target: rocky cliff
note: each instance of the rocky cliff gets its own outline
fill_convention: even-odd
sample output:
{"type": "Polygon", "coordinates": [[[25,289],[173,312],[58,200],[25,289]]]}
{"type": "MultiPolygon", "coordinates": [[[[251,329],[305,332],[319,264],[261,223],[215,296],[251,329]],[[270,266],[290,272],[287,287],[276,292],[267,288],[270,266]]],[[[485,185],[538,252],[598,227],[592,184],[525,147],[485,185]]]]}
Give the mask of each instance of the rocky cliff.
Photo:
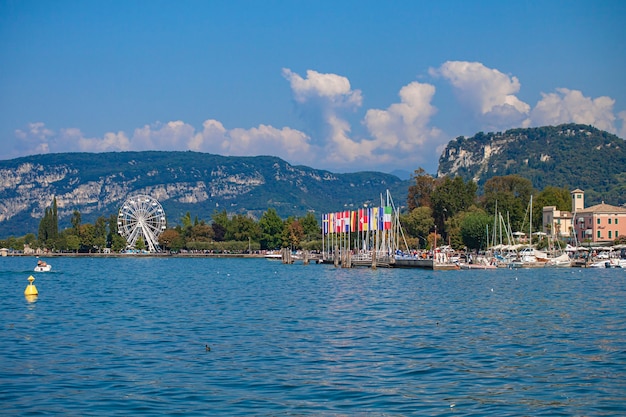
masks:
{"type": "Polygon", "coordinates": [[[489,133],[479,133],[470,138],[460,137],[448,143],[439,161],[438,175],[462,176],[465,180],[472,179],[481,187],[485,181],[494,176],[518,175],[531,180],[535,188],[540,190],[548,186],[584,189],[588,203],[604,201],[614,205],[626,204],[626,142],[621,138],[588,125],[572,124],[565,125],[509,130],[505,132],[489,133]]]}

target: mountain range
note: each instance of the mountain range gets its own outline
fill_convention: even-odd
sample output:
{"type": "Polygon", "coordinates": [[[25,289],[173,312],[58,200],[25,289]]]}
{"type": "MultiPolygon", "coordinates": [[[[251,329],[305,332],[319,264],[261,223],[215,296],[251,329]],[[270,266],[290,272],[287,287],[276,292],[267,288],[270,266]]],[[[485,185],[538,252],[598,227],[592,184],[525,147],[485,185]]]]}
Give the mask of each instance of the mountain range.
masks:
{"type": "Polygon", "coordinates": [[[163,207],[169,224],[179,224],[182,216],[189,212],[193,218],[209,221],[215,210],[249,215],[257,219],[272,206],[283,219],[291,215],[301,216],[309,212],[319,213],[349,209],[369,204],[379,204],[380,196],[389,190],[402,206],[406,200],[409,181],[403,181],[394,175],[377,172],[364,172],[341,174],[300,166],[294,166],[276,157],[267,156],[249,157],[230,157],[194,152],[170,152],[148,151],[143,152],[85,153],[44,154],[0,161],[0,237],[21,236],[30,232],[36,233],[45,210],[56,197],[60,227],[67,227],[74,210],[81,212],[81,222],[93,222],[97,217],[115,215],[126,199],[137,194],[145,194],[157,199],[163,207]]]}
{"type": "MultiPolygon", "coordinates": [[[[74,209],[80,211],[82,222],[93,222],[97,217],[115,215],[126,199],[137,194],[151,195],[162,204],[170,225],[179,223],[182,216],[189,212],[192,217],[208,221],[215,210],[249,215],[257,219],[272,206],[282,218],[304,215],[308,212],[321,213],[352,209],[379,203],[382,194],[389,190],[397,206],[404,206],[411,180],[402,180],[395,175],[377,172],[335,173],[303,166],[294,166],[279,158],[270,156],[244,157],[230,157],[194,152],[173,152],[147,151],[143,152],[80,153],[45,154],[0,161],[0,238],[37,232],[40,219],[56,197],[60,227],[67,227],[74,209]]],[[[476,181],[480,191],[485,182],[494,176],[517,175],[530,179],[536,189],[552,186],[583,189],[588,206],[602,201],[615,205],[626,205],[626,142],[613,134],[586,125],[569,124],[536,128],[516,129],[494,133],[478,133],[471,138],[459,137],[449,142],[441,156],[437,175],[459,176],[476,181]]]]}

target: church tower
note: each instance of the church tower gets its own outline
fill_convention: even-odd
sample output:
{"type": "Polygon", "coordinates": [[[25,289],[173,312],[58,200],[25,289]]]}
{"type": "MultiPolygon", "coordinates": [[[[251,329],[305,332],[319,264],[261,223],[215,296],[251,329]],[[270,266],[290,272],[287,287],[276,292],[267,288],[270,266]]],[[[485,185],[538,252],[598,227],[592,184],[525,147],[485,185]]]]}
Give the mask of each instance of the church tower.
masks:
{"type": "Polygon", "coordinates": [[[579,211],[584,209],[584,191],[580,190],[581,189],[576,189],[572,191],[571,190],[572,202],[572,206],[571,210],[573,214],[579,211]]]}

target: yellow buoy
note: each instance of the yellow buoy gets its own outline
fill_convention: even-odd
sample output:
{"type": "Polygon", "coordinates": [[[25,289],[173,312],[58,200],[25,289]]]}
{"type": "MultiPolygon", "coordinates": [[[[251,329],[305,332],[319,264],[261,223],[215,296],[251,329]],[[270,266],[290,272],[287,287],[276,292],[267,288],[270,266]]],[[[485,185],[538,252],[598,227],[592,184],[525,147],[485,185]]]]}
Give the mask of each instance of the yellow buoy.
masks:
{"type": "Polygon", "coordinates": [[[38,291],[33,282],[35,279],[31,274],[28,279],[29,283],[24,292],[25,296],[34,296],[38,295],[38,291]]]}

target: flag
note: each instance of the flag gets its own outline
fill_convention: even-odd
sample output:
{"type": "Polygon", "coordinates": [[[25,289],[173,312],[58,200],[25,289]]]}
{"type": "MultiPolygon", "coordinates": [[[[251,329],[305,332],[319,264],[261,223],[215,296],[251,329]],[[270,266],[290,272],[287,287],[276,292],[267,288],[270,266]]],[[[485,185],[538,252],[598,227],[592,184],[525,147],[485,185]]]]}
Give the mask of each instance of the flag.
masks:
{"type": "Polygon", "coordinates": [[[329,213],[329,233],[335,233],[335,214],[333,213],[329,213]]]}
{"type": "Polygon", "coordinates": [[[384,225],[384,230],[391,230],[392,216],[392,207],[390,206],[385,206],[384,209],[383,221],[384,225]]]}
{"type": "Polygon", "coordinates": [[[384,207],[379,207],[378,210],[378,230],[382,231],[385,230],[384,227],[384,207]]]}
{"type": "Polygon", "coordinates": [[[322,214],[322,231],[323,235],[327,235],[329,232],[329,223],[328,214],[322,214]]]}
{"type": "Polygon", "coordinates": [[[358,215],[357,211],[351,211],[350,214],[350,227],[352,232],[355,232],[359,230],[358,227],[358,215]]]}
{"type": "Polygon", "coordinates": [[[337,212],[336,215],[336,222],[335,224],[336,228],[335,232],[337,233],[341,233],[343,224],[342,213],[343,212],[337,212]]]}
{"type": "Polygon", "coordinates": [[[378,207],[373,207],[368,210],[370,210],[369,217],[369,229],[375,231],[379,230],[378,227],[378,207]]]}
{"type": "Polygon", "coordinates": [[[368,209],[366,208],[362,209],[360,209],[361,216],[360,217],[361,228],[359,229],[362,231],[368,231],[368,209]]]}
{"type": "Polygon", "coordinates": [[[362,210],[364,209],[359,209],[358,208],[357,213],[358,231],[363,231],[362,216],[363,218],[362,210]]]}
{"type": "Polygon", "coordinates": [[[343,231],[348,233],[351,231],[350,218],[350,212],[348,211],[344,211],[343,215],[343,219],[344,223],[343,231]]]}

